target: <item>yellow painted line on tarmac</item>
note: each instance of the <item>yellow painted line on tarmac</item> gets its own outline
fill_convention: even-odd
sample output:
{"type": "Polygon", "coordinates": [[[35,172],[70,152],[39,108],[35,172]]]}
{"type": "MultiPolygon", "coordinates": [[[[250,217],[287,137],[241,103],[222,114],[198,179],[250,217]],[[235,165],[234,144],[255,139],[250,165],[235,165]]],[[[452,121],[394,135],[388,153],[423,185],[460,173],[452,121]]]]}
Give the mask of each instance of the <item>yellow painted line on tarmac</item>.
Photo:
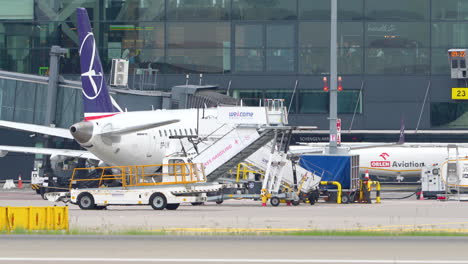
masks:
{"type": "Polygon", "coordinates": [[[464,221],[466,222],[456,222],[438,223],[419,224],[395,225],[380,226],[368,227],[364,228],[367,229],[371,229],[390,228],[396,228],[411,227],[428,226],[432,226],[436,227],[436,226],[455,225],[464,225],[464,224],[468,225],[468,221],[464,221]]]}
{"type": "Polygon", "coordinates": [[[460,225],[468,225],[468,222],[448,222],[444,223],[440,223],[420,224],[395,225],[381,226],[368,227],[364,227],[349,229],[348,230],[360,231],[381,232],[395,231],[408,232],[416,231],[429,232],[447,232],[464,233],[468,233],[468,228],[463,227],[455,228],[441,228],[441,226],[460,225]],[[423,228],[425,227],[433,227],[431,228],[423,228]]]}
{"type": "Polygon", "coordinates": [[[306,229],[284,228],[166,228],[164,229],[156,229],[151,231],[156,232],[177,232],[200,233],[252,233],[273,232],[296,232],[313,231],[310,229],[306,229]]]}
{"type": "Polygon", "coordinates": [[[401,232],[435,232],[456,233],[468,233],[468,229],[447,228],[411,228],[399,229],[401,230],[391,228],[387,229],[384,228],[380,229],[368,229],[370,230],[364,229],[359,229],[360,231],[373,232],[392,232],[396,231],[401,232]]]}

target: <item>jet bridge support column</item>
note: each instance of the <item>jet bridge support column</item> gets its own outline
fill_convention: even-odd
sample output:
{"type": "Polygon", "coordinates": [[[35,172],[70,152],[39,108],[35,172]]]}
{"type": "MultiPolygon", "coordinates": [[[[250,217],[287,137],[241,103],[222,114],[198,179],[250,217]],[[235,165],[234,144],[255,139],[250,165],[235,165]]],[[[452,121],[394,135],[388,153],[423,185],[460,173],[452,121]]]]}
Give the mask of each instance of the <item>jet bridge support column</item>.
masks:
{"type": "Polygon", "coordinates": [[[57,98],[57,91],[59,72],[59,66],[60,56],[66,53],[67,50],[58,46],[52,46],[50,53],[50,57],[49,78],[48,83],[46,111],[45,121],[45,125],[48,126],[52,125],[55,122],[57,98]]]}

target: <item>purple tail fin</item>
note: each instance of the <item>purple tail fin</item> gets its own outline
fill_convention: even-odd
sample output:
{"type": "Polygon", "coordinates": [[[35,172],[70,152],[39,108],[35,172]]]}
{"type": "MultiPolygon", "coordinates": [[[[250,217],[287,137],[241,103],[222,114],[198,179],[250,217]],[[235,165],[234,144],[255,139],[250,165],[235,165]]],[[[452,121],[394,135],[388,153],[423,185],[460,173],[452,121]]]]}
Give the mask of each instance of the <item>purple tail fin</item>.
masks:
{"type": "Polygon", "coordinates": [[[94,35],[92,31],[89,19],[88,14],[85,8],[77,8],[77,24],[80,43],[79,54],[80,52],[81,77],[83,93],[83,101],[85,120],[91,120],[114,115],[117,111],[113,105],[108,91],[97,47],[96,46],[94,35]]]}

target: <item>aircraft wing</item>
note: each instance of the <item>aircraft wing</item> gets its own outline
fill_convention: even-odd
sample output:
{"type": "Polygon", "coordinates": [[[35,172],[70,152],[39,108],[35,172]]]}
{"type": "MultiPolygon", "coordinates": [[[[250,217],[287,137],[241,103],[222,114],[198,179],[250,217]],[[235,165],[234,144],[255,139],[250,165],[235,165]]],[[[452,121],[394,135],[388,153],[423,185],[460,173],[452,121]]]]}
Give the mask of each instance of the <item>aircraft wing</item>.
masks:
{"type": "Polygon", "coordinates": [[[131,133],[148,129],[163,126],[170,124],[179,122],[181,120],[177,119],[172,119],[174,120],[169,120],[160,122],[156,122],[143,124],[132,126],[127,127],[120,129],[116,129],[100,133],[100,135],[106,136],[119,135],[131,133]]]}
{"type": "Polygon", "coordinates": [[[0,157],[4,157],[8,152],[16,152],[32,154],[40,154],[56,156],[61,156],[81,158],[91,159],[96,160],[100,160],[96,156],[88,151],[82,150],[59,149],[47,148],[25,147],[0,145],[0,157]]]}
{"type": "Polygon", "coordinates": [[[0,127],[2,127],[31,132],[53,136],[70,139],[74,139],[73,138],[68,129],[51,127],[32,124],[15,122],[6,121],[0,120],[0,127]]]}

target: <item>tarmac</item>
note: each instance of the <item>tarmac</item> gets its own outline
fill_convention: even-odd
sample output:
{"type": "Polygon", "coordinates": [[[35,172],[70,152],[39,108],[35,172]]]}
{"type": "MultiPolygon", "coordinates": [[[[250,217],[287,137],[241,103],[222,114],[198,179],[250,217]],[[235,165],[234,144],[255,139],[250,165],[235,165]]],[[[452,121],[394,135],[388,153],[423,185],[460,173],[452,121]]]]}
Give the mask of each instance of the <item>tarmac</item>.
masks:
{"type": "MultiPolygon", "coordinates": [[[[80,210],[76,205],[69,204],[70,228],[79,230],[105,232],[132,230],[133,231],[164,231],[218,232],[271,231],[334,230],[394,231],[409,231],[413,230],[432,231],[468,232],[468,203],[455,201],[417,200],[413,197],[401,200],[384,200],[379,204],[338,204],[319,202],[315,205],[303,204],[296,206],[287,206],[283,204],[277,207],[270,206],[262,207],[259,201],[241,200],[229,200],[220,205],[213,203],[207,203],[201,206],[193,206],[189,204],[182,205],[175,211],[164,210],[155,212],[149,205],[140,206],[109,206],[107,210],[93,211],[80,210]]],[[[13,191],[0,190],[0,206],[64,206],[65,204],[45,201],[31,190],[13,191]]],[[[401,192],[394,195],[405,196],[401,192]]]]}
{"type": "Polygon", "coordinates": [[[0,239],[1,248],[0,263],[28,263],[181,263],[303,263],[372,264],[468,264],[467,237],[303,237],[281,236],[99,236],[66,236],[42,235],[27,236],[15,235],[11,236],[3,235],[0,239]]]}

